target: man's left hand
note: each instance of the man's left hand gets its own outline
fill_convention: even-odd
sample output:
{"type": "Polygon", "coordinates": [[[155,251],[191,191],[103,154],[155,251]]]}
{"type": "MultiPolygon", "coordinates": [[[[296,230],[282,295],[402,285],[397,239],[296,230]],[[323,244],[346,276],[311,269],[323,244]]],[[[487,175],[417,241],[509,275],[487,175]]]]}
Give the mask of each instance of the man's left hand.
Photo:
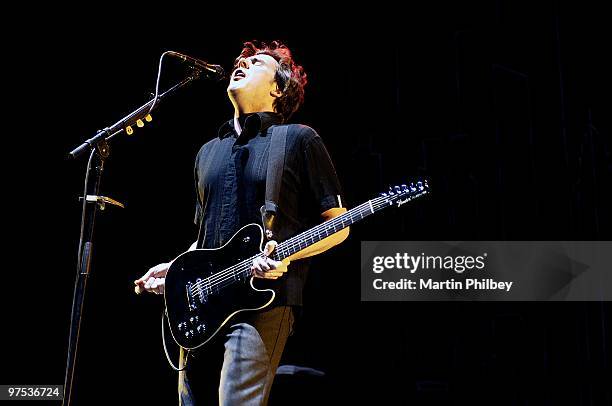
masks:
{"type": "Polygon", "coordinates": [[[252,270],[255,277],[265,279],[276,279],[280,277],[285,273],[290,262],[289,260],[278,261],[272,260],[269,256],[277,246],[277,242],[272,240],[267,242],[262,255],[253,260],[252,270]]]}

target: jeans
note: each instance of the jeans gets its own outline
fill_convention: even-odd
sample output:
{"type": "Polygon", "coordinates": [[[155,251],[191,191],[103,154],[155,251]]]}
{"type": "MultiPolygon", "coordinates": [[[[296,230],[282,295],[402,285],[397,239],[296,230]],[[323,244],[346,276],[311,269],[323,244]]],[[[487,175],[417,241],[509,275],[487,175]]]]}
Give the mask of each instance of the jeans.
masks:
{"type": "MultiPolygon", "coordinates": [[[[178,391],[179,395],[179,404],[186,406],[213,404],[226,405],[266,405],[277,368],[279,364],[288,336],[292,333],[294,317],[291,306],[278,306],[258,312],[245,312],[229,322],[212,341],[194,352],[190,352],[187,368],[179,373],[178,391]],[[215,395],[218,390],[218,400],[215,395]]],[[[181,351],[181,367],[185,361],[185,352],[181,351]]]]}

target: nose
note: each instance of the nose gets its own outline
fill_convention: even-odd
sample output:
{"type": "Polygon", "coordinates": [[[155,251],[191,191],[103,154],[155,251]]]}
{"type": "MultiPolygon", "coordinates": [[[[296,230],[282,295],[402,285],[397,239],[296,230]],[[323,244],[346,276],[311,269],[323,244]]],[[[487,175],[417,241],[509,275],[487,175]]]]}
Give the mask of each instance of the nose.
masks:
{"type": "Polygon", "coordinates": [[[246,58],[240,58],[239,62],[238,63],[238,67],[248,69],[250,64],[250,60],[246,58]]]}

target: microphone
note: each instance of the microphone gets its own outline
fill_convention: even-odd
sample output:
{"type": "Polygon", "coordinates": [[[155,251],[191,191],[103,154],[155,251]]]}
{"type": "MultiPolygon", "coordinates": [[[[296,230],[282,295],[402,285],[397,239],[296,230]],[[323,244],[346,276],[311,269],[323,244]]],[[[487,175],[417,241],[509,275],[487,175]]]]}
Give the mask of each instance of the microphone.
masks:
{"type": "Polygon", "coordinates": [[[209,77],[216,80],[223,80],[225,77],[225,71],[220,65],[210,64],[204,61],[198,59],[178,52],[172,51],[167,51],[167,54],[178,58],[192,67],[197,69],[206,71],[209,77]]]}

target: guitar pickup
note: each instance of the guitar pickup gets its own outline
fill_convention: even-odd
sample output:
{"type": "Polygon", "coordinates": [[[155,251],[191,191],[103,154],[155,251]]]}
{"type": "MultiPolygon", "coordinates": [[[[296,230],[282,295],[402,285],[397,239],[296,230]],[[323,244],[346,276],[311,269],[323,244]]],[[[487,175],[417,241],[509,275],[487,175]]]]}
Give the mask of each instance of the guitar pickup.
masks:
{"type": "Polygon", "coordinates": [[[194,298],[192,288],[193,284],[189,281],[186,285],[186,295],[188,307],[190,311],[196,310],[197,308],[194,298]]]}
{"type": "Polygon", "coordinates": [[[207,289],[208,291],[208,288],[206,280],[203,280],[199,278],[197,279],[196,280],[196,285],[198,285],[198,288],[196,294],[198,299],[201,304],[205,303],[207,300],[208,294],[207,289]]]}
{"type": "Polygon", "coordinates": [[[190,310],[195,310],[198,308],[198,304],[202,304],[206,302],[208,297],[208,293],[206,291],[207,287],[206,282],[198,278],[195,283],[189,282],[186,285],[186,294],[188,306],[190,310]]]}

